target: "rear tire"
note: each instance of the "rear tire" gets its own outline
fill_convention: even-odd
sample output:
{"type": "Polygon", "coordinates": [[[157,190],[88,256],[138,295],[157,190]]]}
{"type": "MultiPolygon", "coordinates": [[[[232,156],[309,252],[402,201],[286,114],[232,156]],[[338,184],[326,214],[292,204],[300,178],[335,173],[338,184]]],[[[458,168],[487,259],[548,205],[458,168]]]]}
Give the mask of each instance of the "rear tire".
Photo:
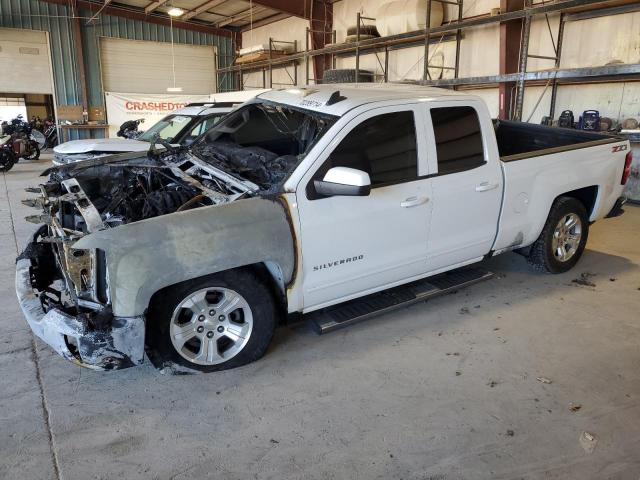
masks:
{"type": "Polygon", "coordinates": [[[170,362],[199,371],[208,372],[224,370],[241,366],[259,359],[264,355],[274,334],[276,322],[276,307],[269,289],[250,269],[237,269],[223,272],[179,284],[164,290],[153,299],[149,310],[147,330],[148,343],[153,355],[163,363],[170,362]]]}
{"type": "MultiPolygon", "coordinates": [[[[361,40],[363,35],[374,37],[379,37],[380,35],[377,29],[376,25],[360,25],[360,34],[361,40]]],[[[356,36],[358,32],[357,26],[352,26],[347,29],[347,36],[356,36]]]]}
{"type": "Polygon", "coordinates": [[[569,197],[560,197],[553,204],[543,230],[538,238],[531,247],[528,256],[528,261],[535,269],[555,274],[563,273],[574,267],[581,257],[587,242],[589,230],[589,224],[587,212],[583,204],[575,198],[569,197]]]}

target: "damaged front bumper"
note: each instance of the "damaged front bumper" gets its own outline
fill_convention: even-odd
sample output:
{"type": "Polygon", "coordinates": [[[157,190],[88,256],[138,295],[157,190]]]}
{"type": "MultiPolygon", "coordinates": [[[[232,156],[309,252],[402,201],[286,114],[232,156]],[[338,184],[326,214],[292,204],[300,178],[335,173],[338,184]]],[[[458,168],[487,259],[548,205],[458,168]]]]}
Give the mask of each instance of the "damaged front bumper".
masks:
{"type": "MultiPolygon", "coordinates": [[[[32,286],[32,267],[37,264],[38,259],[24,254],[17,260],[16,271],[16,291],[21,308],[33,332],[65,359],[81,366],[96,370],[112,370],[125,368],[141,364],[144,357],[144,320],[142,316],[125,318],[111,316],[111,321],[103,322],[106,326],[98,329],[91,326],[85,315],[74,316],[47,302],[43,301],[42,294],[36,293],[32,286]]],[[[26,252],[36,252],[37,249],[27,247],[26,252]]]]}

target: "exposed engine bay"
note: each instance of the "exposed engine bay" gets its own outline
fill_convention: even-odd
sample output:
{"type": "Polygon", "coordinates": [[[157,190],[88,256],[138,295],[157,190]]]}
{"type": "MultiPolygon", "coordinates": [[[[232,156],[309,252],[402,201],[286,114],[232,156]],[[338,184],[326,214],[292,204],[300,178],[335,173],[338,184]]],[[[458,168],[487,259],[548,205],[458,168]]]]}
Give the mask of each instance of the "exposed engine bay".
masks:
{"type": "Polygon", "coordinates": [[[173,154],[167,154],[122,160],[114,156],[90,162],[91,166],[81,163],[50,171],[50,180],[42,186],[49,210],[48,215],[58,216],[62,228],[84,233],[125,224],[189,209],[232,201],[246,195],[252,195],[260,191],[257,185],[235,178],[185,153],[173,154]]]}

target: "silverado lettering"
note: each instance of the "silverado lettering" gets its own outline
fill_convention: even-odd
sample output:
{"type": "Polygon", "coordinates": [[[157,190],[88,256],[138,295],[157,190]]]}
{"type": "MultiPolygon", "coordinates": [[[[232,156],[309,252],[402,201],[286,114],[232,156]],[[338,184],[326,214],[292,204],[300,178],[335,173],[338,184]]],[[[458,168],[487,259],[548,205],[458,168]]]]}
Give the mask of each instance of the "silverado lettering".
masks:
{"type": "Polygon", "coordinates": [[[348,258],[325,263],[326,264],[318,265],[313,267],[313,271],[317,271],[328,268],[335,267],[335,266],[347,263],[355,262],[364,258],[364,255],[357,256],[351,257],[348,258]]]}

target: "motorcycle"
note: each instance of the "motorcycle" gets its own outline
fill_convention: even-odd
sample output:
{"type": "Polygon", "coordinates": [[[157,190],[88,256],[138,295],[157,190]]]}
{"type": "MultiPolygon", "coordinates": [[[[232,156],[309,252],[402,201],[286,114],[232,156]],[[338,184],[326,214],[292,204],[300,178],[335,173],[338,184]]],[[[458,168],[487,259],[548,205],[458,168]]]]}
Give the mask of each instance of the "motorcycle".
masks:
{"type": "Polygon", "coordinates": [[[11,135],[0,135],[0,171],[5,172],[10,170],[18,160],[13,150],[12,145],[12,139],[11,135]]]}
{"type": "Polygon", "coordinates": [[[138,130],[138,126],[146,120],[142,117],[141,119],[125,121],[120,127],[117,133],[117,136],[129,139],[136,139],[142,132],[138,130]]]}
{"type": "Polygon", "coordinates": [[[30,124],[22,119],[22,114],[11,120],[11,123],[3,122],[2,127],[3,133],[11,136],[13,151],[18,159],[23,158],[29,160],[37,160],[40,155],[40,145],[39,140],[43,142],[45,136],[36,130],[34,130],[30,124]]]}
{"type": "MultiPolygon", "coordinates": [[[[17,134],[13,136],[13,149],[18,159],[23,158],[27,160],[37,160],[40,155],[40,146],[33,133],[27,134],[21,133],[23,134],[17,134]]],[[[40,136],[44,139],[44,137],[40,132],[40,136]]]]}
{"type": "Polygon", "coordinates": [[[45,138],[44,147],[46,149],[55,147],[58,143],[58,137],[57,130],[56,126],[54,122],[50,117],[44,121],[44,128],[43,133],[45,138]]]}

